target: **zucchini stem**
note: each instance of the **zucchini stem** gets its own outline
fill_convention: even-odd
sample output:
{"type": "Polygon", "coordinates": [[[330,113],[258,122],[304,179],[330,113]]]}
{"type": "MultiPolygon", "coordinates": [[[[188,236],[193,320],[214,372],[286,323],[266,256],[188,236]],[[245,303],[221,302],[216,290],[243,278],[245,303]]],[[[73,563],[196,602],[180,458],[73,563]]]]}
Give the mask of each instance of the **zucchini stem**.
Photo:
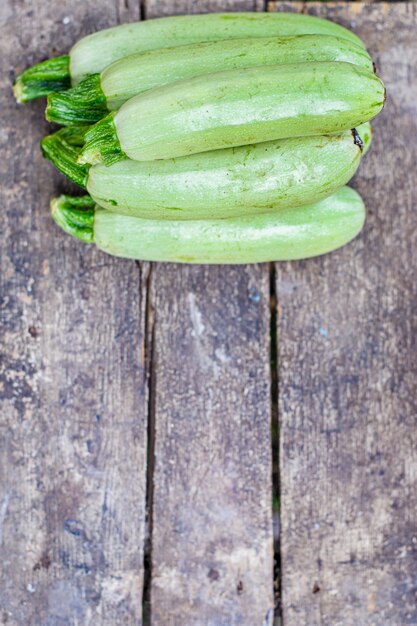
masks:
{"type": "Polygon", "coordinates": [[[362,154],[363,152],[364,144],[356,128],[353,128],[351,132],[352,132],[353,140],[355,145],[358,145],[361,152],[362,154]]]}
{"type": "Polygon", "coordinates": [[[84,164],[88,163],[92,165],[102,163],[106,165],[110,165],[119,161],[127,158],[121,147],[117,134],[114,119],[116,112],[112,112],[94,125],[86,132],[85,139],[85,144],[78,159],[79,163],[84,164]]]}
{"type": "Polygon", "coordinates": [[[80,165],[77,160],[84,142],[85,135],[88,127],[82,127],[72,126],[63,128],[55,133],[45,137],[41,141],[41,148],[43,156],[49,160],[63,173],[71,180],[82,187],[86,188],[88,173],[90,165],[80,165]]]}
{"type": "Polygon", "coordinates": [[[51,200],[51,210],[52,216],[55,221],[64,231],[73,236],[86,243],[92,243],[94,238],[94,225],[95,203],[89,195],[78,197],[74,197],[67,195],[62,195],[51,200]]]}
{"type": "Polygon", "coordinates": [[[373,130],[369,122],[366,122],[356,127],[355,129],[359,136],[361,140],[363,145],[362,150],[362,156],[363,158],[368,151],[372,142],[373,130]]]}
{"type": "Polygon", "coordinates": [[[22,73],[16,79],[13,88],[15,97],[18,102],[23,103],[45,96],[52,92],[57,92],[71,88],[71,80],[69,68],[69,56],[65,55],[60,57],[52,58],[33,66],[22,73]]]}
{"type": "Polygon", "coordinates": [[[92,124],[98,121],[109,113],[105,95],[101,88],[100,74],[94,74],[87,78],[78,85],[64,92],[58,93],[53,93],[48,96],[48,101],[46,111],[46,120],[66,126],[75,123],[82,124],[92,124]]]}

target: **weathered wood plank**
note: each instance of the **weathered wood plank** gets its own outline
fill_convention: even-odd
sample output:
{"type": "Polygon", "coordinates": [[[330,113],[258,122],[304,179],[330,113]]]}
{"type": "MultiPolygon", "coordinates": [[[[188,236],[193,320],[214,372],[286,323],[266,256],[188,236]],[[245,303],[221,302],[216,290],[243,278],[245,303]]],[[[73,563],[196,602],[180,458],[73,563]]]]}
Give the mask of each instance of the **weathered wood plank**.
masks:
{"type": "Polygon", "coordinates": [[[233,11],[251,11],[259,9],[259,0],[145,0],[145,13],[147,19],[164,16],[186,14],[194,14],[214,12],[233,11]]]}
{"type": "Polygon", "coordinates": [[[272,624],[272,560],[269,341],[269,288],[267,267],[183,267],[157,265],[154,271],[152,296],[155,308],[155,461],[153,506],[151,624],[173,626],[248,626],[272,624]]]}
{"type": "Polygon", "coordinates": [[[117,14],[117,22],[122,23],[137,21],[141,19],[141,0],[115,0],[116,4],[117,14]]]}
{"type": "Polygon", "coordinates": [[[94,2],[9,1],[1,2],[0,76],[3,99],[2,113],[0,181],[2,194],[0,309],[3,354],[0,372],[1,413],[0,464],[1,471],[0,520],[1,550],[0,623],[10,626],[66,626],[122,624],[141,625],[145,495],[147,399],[144,366],[144,283],[138,264],[114,260],[77,243],[57,230],[49,215],[49,200],[66,186],[41,157],[37,142],[49,130],[42,120],[44,103],[16,107],[10,89],[14,72],[53,53],[64,53],[79,35],[117,22],[117,8],[113,0],[101,1],[99,12],[94,2]]]}
{"type": "Polygon", "coordinates": [[[375,121],[375,142],[355,181],[368,206],[368,220],[363,236],[340,252],[309,262],[277,266],[277,290],[279,306],[279,388],[280,392],[282,564],[284,626],[360,626],[417,624],[417,579],[416,556],[417,458],[415,440],[417,405],[415,386],[416,375],[417,295],[417,233],[415,169],[417,161],[417,6],[411,3],[373,4],[305,4],[305,10],[352,26],[364,38],[388,87],[386,111],[375,121]]]}

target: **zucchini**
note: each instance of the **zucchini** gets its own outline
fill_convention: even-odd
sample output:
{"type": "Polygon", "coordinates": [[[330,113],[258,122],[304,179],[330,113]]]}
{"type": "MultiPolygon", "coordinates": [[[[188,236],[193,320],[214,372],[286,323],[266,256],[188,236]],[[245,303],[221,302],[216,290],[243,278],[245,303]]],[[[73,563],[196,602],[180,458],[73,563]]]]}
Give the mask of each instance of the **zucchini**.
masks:
{"type": "Polygon", "coordinates": [[[196,154],[176,159],[142,162],[125,160],[108,167],[100,165],[81,170],[76,162],[78,148],[72,146],[71,132],[78,139],[80,130],[68,127],[42,140],[43,154],[75,181],[82,184],[97,203],[111,211],[144,218],[185,220],[190,219],[216,219],[261,212],[274,211],[278,208],[301,206],[324,198],[348,182],[358,167],[361,159],[362,143],[355,131],[345,131],[340,134],[287,139],[196,154]]]}
{"type": "Polygon", "coordinates": [[[90,197],[78,198],[62,196],[51,202],[52,216],[63,230],[88,243],[95,243],[98,248],[112,255],[140,260],[187,263],[223,264],[235,264],[302,259],[323,254],[339,248],[354,238],[362,229],[365,219],[364,203],[358,193],[347,187],[343,187],[332,196],[317,203],[295,209],[284,209],[274,213],[219,220],[163,221],[137,218],[116,214],[96,206],[90,197]]]}
{"type": "Polygon", "coordinates": [[[268,65],[317,61],[346,61],[373,71],[372,59],[365,49],[349,40],[323,35],[298,35],[286,37],[237,39],[228,41],[214,41],[154,50],[129,56],[117,61],[104,69],[101,73],[90,76],[80,84],[66,92],[51,94],[48,98],[46,117],[50,121],[65,125],[75,123],[84,123],[89,124],[99,120],[110,111],[119,109],[122,104],[137,94],[162,85],[197,76],[230,69],[268,65]]]}
{"type": "Polygon", "coordinates": [[[174,158],[195,153],[289,137],[318,135],[346,130],[371,119],[382,109],[386,97],[383,82],[372,72],[346,62],[312,62],[258,67],[230,70],[197,77],[163,86],[138,95],[125,103],[119,111],[111,113],[88,130],[86,134],[86,142],[78,162],[94,164],[104,162],[107,166],[126,157],[140,161],[174,158]]]}
{"type": "Polygon", "coordinates": [[[345,39],[364,47],[360,39],[346,28],[327,20],[301,14],[280,12],[276,13],[218,13],[203,15],[169,17],[126,24],[96,32],[81,39],[72,48],[69,55],[49,60],[30,68],[17,77],[15,84],[15,95],[19,102],[26,102],[54,91],[61,91],[61,85],[77,84],[88,76],[99,72],[115,61],[129,55],[154,49],[172,47],[207,41],[234,39],[249,37],[267,37],[306,34],[318,34],[331,35],[345,39]]]}
{"type": "Polygon", "coordinates": [[[86,188],[90,166],[86,164],[82,165],[76,163],[85,140],[85,134],[88,128],[84,126],[70,126],[61,129],[52,135],[44,137],[40,143],[43,156],[48,159],[64,174],[71,180],[82,187],[86,188]]]}

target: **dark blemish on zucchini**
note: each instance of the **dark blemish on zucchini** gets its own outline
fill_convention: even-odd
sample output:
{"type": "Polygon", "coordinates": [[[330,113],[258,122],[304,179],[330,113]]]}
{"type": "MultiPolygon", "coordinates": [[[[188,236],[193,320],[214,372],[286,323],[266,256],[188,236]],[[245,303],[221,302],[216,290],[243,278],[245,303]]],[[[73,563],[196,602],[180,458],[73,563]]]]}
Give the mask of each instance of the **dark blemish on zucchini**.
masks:
{"type": "Polygon", "coordinates": [[[178,256],[177,259],[180,262],[191,263],[195,261],[195,257],[189,256],[178,256]]]}
{"type": "Polygon", "coordinates": [[[248,148],[244,156],[243,163],[243,165],[246,165],[246,163],[251,154],[251,148],[248,148]]]}
{"type": "Polygon", "coordinates": [[[354,144],[359,146],[359,147],[362,153],[363,150],[363,146],[364,146],[363,142],[356,129],[355,128],[351,130],[354,141],[354,144]]]}
{"type": "Polygon", "coordinates": [[[112,199],[110,199],[106,200],[107,203],[113,206],[118,206],[118,202],[117,201],[112,199]]]}

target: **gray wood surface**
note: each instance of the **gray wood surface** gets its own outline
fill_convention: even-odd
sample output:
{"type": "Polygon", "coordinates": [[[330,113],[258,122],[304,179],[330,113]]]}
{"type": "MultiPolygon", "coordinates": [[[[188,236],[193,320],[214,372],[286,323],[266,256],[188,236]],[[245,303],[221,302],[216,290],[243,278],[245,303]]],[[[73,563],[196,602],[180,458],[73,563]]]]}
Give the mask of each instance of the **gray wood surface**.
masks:
{"type": "Polygon", "coordinates": [[[146,373],[144,367],[145,307],[144,290],[147,280],[136,263],[116,261],[61,235],[49,216],[49,199],[66,188],[61,178],[55,175],[51,166],[41,158],[38,141],[49,129],[42,120],[44,103],[16,107],[10,90],[13,73],[50,54],[66,52],[76,38],[96,28],[118,23],[114,1],[100,2],[100,12],[94,2],[16,2],[7,0],[1,3],[0,71],[2,110],[0,182],[2,198],[0,296],[2,359],[0,369],[1,408],[0,437],[1,490],[0,495],[0,623],[9,626],[67,626],[117,624],[141,625],[145,504],[147,396],[146,373]]]}
{"type": "Polygon", "coordinates": [[[145,7],[145,14],[147,19],[158,17],[173,15],[229,11],[244,11],[263,10],[264,6],[259,7],[259,1],[255,0],[146,0],[144,5],[145,7]]]}
{"type": "Polygon", "coordinates": [[[268,626],[272,624],[271,417],[279,390],[282,607],[283,626],[400,626],[417,623],[416,594],[416,375],[415,340],[417,323],[415,181],[417,157],[416,7],[411,4],[268,2],[261,0],[116,0],[64,2],[5,0],[0,4],[0,78],[2,109],[0,181],[2,200],[0,291],[1,360],[0,365],[0,623],[9,626],[268,626]],[[50,221],[49,198],[70,188],[41,157],[37,142],[49,129],[42,119],[43,102],[16,107],[9,87],[14,74],[42,58],[66,52],[79,35],[120,22],[178,13],[262,9],[304,11],[335,19],[363,35],[388,86],[387,108],[375,123],[374,146],[353,183],[365,197],[369,216],[364,234],[340,252],[308,262],[277,265],[274,289],[270,292],[268,265],[214,268],[140,264],[110,258],[65,236],[50,221]],[[269,365],[277,334],[277,380],[269,365]],[[277,295],[277,326],[269,314],[277,295]]]}
{"type": "Polygon", "coordinates": [[[283,624],[287,626],[400,626],[417,623],[417,519],[416,383],[417,377],[416,339],[417,331],[417,197],[416,178],[417,156],[417,5],[399,3],[370,5],[339,3],[330,5],[308,4],[308,12],[326,16],[351,26],[366,41],[387,87],[388,97],[385,110],[375,121],[374,145],[354,181],[368,205],[368,221],[362,236],[339,252],[317,260],[277,266],[280,420],[283,624]]]}
{"type": "Polygon", "coordinates": [[[155,462],[153,512],[151,622],[155,625],[183,626],[235,626],[270,625],[273,619],[270,433],[269,322],[269,295],[268,272],[263,266],[231,267],[185,267],[157,265],[153,280],[155,312],[155,462]]]}

